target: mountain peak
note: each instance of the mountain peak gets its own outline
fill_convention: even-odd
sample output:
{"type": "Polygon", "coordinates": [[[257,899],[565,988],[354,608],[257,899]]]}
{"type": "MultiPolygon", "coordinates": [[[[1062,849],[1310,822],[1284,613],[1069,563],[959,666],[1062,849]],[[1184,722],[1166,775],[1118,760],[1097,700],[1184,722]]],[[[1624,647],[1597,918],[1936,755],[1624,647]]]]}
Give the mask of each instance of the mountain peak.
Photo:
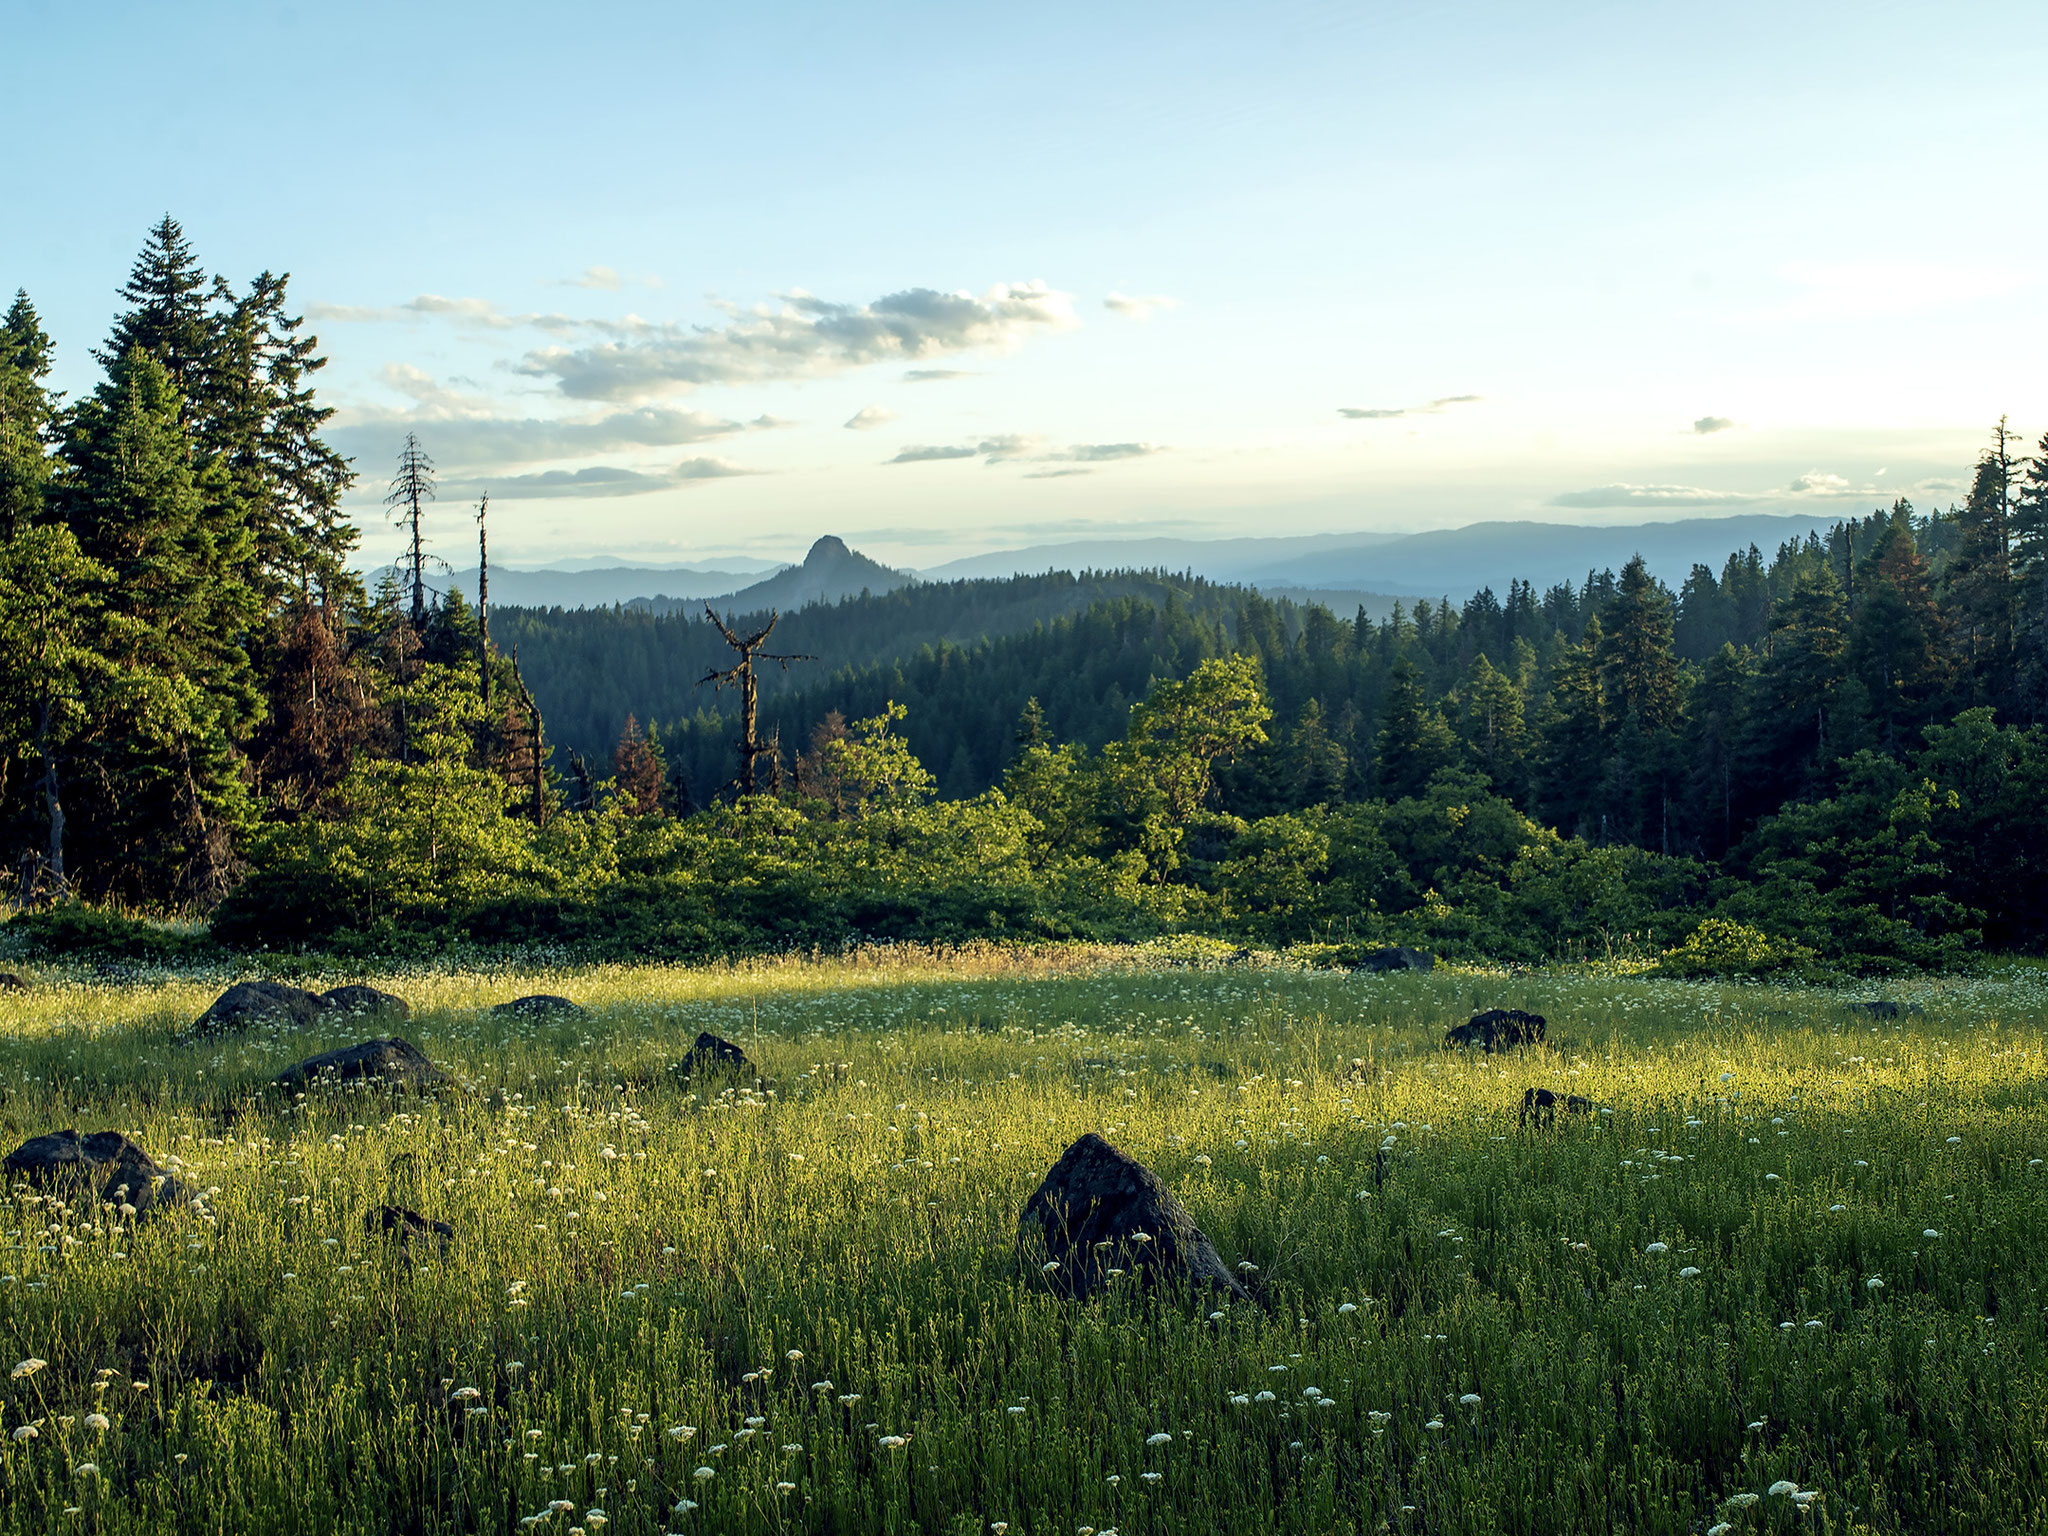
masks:
{"type": "Polygon", "coordinates": [[[803,563],[807,567],[833,560],[850,558],[853,553],[839,536],[826,535],[818,538],[807,554],[803,563]]]}

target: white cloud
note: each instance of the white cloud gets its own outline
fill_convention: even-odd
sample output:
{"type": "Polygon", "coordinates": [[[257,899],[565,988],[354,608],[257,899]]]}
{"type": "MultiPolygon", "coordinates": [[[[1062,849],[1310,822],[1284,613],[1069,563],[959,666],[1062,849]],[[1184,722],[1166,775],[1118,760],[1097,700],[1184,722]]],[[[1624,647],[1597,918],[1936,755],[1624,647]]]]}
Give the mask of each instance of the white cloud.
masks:
{"type": "Polygon", "coordinates": [[[594,265],[586,268],[582,274],[575,278],[564,280],[566,286],[611,291],[616,291],[621,285],[620,275],[614,268],[602,265],[594,265]]]}
{"type": "Polygon", "coordinates": [[[1441,397],[1422,405],[1397,408],[1369,408],[1339,407],[1338,414],[1343,418],[1356,420],[1382,420],[1422,414],[1440,414],[1448,406],[1480,402],[1484,397],[1474,394],[1463,394],[1447,397],[1441,397]]]}
{"type": "Polygon", "coordinates": [[[1693,422],[1692,432],[1699,435],[1708,435],[1733,429],[1738,425],[1732,419],[1718,416],[1704,416],[1693,422]]]}
{"type": "Polygon", "coordinates": [[[1113,291],[1104,298],[1104,307],[1113,312],[1141,322],[1150,319],[1153,313],[1178,307],[1178,300],[1164,295],[1129,295],[1113,291]]]}
{"type": "Polygon", "coordinates": [[[933,382],[981,377],[978,371],[936,368],[932,369],[909,369],[902,375],[903,381],[912,383],[933,382]]]}
{"type": "Polygon", "coordinates": [[[718,458],[701,457],[683,460],[663,471],[647,472],[612,466],[593,466],[578,470],[554,470],[508,477],[476,477],[466,481],[443,483],[442,496],[466,498],[486,490],[496,499],[614,498],[688,486],[693,483],[760,473],[718,458]]]}
{"type": "Polygon", "coordinates": [[[979,449],[968,446],[911,445],[903,448],[886,463],[894,464],[943,461],[975,458],[979,456],[979,449]]]}
{"type": "Polygon", "coordinates": [[[591,346],[542,348],[530,353],[520,366],[529,375],[551,379],[571,398],[613,400],[654,398],[704,385],[817,378],[877,363],[1014,347],[1030,336],[1076,325],[1070,297],[1039,282],[997,285],[981,295],[912,288],[859,306],[832,302],[798,290],[782,296],[778,306],[761,305],[744,312],[727,306],[730,323],[716,327],[634,324],[628,336],[591,346]]]}
{"type": "Polygon", "coordinates": [[[843,424],[846,429],[863,431],[872,430],[897,419],[897,413],[881,405],[868,405],[863,407],[843,424]]]}
{"type": "Polygon", "coordinates": [[[1797,477],[1781,491],[1733,491],[1681,485],[1619,483],[1562,493],[1551,498],[1551,506],[1592,509],[1635,507],[1674,507],[1739,505],[1801,501],[1830,501],[1878,498],[1884,494],[1878,486],[1856,486],[1840,475],[1812,470],[1797,477]]]}
{"type": "MultiPolygon", "coordinates": [[[[1052,448],[1044,437],[1034,434],[1006,434],[983,439],[972,445],[916,445],[905,448],[886,463],[919,463],[980,458],[989,466],[1014,463],[1049,464],[1097,464],[1149,456],[1166,450],[1159,445],[1141,442],[1081,444],[1052,448]]],[[[1041,471],[1026,478],[1050,478],[1057,472],[1041,471]]]]}

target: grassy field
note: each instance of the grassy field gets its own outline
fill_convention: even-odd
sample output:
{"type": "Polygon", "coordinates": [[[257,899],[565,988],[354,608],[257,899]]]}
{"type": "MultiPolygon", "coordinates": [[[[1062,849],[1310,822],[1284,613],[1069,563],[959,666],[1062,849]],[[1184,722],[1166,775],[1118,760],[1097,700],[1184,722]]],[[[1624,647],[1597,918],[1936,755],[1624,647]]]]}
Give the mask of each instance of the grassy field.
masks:
{"type": "Polygon", "coordinates": [[[62,1213],[14,1193],[0,1235],[0,1531],[984,1532],[1052,1536],[1228,1531],[2014,1532],[2048,1524],[2048,1362],[2039,1287],[2048,1277],[2048,982],[2035,970],[1890,987],[1897,1018],[1850,1008],[1858,994],[1538,974],[1362,977],[1081,951],[1061,955],[369,977],[414,1003],[408,1035],[462,1084],[426,1101],[327,1089],[296,1103],[262,1086],[287,1063],[374,1032],[360,1027],[193,1043],[182,1036],[222,978],[94,983],[52,975],[0,1000],[0,1150],[60,1126],[121,1129],[202,1191],[202,1208],[128,1230],[103,1209],[62,1213]],[[1082,1306],[1049,1295],[1014,1244],[1017,1210],[1062,1148],[1089,1129],[1136,1153],[1172,1184],[1230,1262],[1256,1265],[1260,1307],[1114,1294],[1082,1306]],[[1495,1004],[1546,1013],[1550,1045],[1505,1059],[1442,1052],[1442,1029],[1495,1004]],[[704,1028],[743,1044],[769,1089],[698,1097],[664,1070],[704,1028]],[[446,1256],[410,1260],[363,1220],[387,1200],[454,1224],[446,1256]],[[504,1022],[487,1006],[530,990],[576,996],[594,1017],[555,1027],[504,1022]],[[1525,1086],[1585,1094],[1600,1111],[1541,1132],[1516,1126],[1525,1086]]]}

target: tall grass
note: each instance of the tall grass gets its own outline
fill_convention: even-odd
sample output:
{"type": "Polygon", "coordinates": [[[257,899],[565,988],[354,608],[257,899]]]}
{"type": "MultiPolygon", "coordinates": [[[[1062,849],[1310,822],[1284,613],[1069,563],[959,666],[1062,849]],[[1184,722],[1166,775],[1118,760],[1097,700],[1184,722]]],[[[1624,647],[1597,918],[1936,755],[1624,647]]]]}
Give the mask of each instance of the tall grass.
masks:
{"type": "Polygon", "coordinates": [[[16,1195],[0,1229],[0,1363],[46,1361],[0,1388],[0,1531],[899,1531],[1036,1533],[1212,1531],[2010,1531],[2048,1519],[2041,1279],[2048,1271],[2048,988],[2037,971],[1892,989],[1902,1015],[1878,1019],[1831,992],[1547,975],[1346,976],[1253,966],[1181,968],[1132,952],[985,953],[722,967],[415,973],[383,980],[416,1006],[405,1032],[461,1083],[425,1101],[330,1088],[296,1101],[263,1087],[281,1066],[384,1026],[189,1041],[184,1032],[221,980],[106,984],[56,977],[0,1000],[0,1142],[68,1125],[123,1130],[206,1195],[199,1208],[140,1228],[16,1195]],[[1117,1294],[1080,1306],[1049,1295],[1014,1246],[1016,1211],[1064,1145],[1093,1128],[1154,1166],[1263,1295],[1257,1308],[1117,1294]],[[1438,1050],[1443,1027],[1486,1005],[1533,1007],[1551,1020],[1547,1048],[1501,1059],[1438,1050]],[[702,1028],[742,1043],[770,1081],[759,1094],[682,1081],[670,1069],[702,1028]],[[446,1254],[365,1232],[364,1215],[389,1202],[454,1224],[446,1254]],[[533,989],[576,996],[593,1016],[549,1026],[498,1019],[487,1005],[533,989]],[[1588,1096],[1601,1112],[1525,1129],[1514,1114],[1528,1085],[1588,1096]]]}

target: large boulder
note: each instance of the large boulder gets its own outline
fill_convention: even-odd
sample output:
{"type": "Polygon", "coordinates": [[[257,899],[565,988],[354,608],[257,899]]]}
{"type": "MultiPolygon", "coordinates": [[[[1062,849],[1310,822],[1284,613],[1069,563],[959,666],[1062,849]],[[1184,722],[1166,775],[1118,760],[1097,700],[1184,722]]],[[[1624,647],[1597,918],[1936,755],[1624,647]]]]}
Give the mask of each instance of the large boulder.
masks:
{"type": "Polygon", "coordinates": [[[450,1079],[410,1042],[395,1037],[368,1040],[316,1056],[287,1068],[274,1079],[277,1086],[289,1090],[303,1089],[317,1082],[345,1082],[369,1079],[388,1086],[422,1091],[448,1083],[450,1079]]]}
{"type": "Polygon", "coordinates": [[[1547,1023],[1542,1016],[1511,1009],[1495,1009],[1477,1014],[1467,1023],[1447,1031],[1444,1041],[1445,1048],[1477,1046],[1490,1053],[1543,1042],[1547,1023]]]}
{"type": "Polygon", "coordinates": [[[1431,953],[1407,947],[1397,946],[1384,948],[1364,954],[1351,968],[1353,972],[1381,973],[1404,970],[1429,971],[1435,968],[1435,957],[1431,953]]]}
{"type": "Polygon", "coordinates": [[[194,1023],[194,1033],[202,1035],[235,1034],[254,1027],[305,1027],[319,1021],[328,1010],[320,995],[279,982],[260,980],[237,983],[222,994],[194,1023]]]}
{"type": "Polygon", "coordinates": [[[410,1008],[404,999],[364,984],[349,984],[331,989],[320,995],[320,1001],[329,1012],[356,1017],[388,1015],[400,1018],[409,1018],[410,1008]]]}
{"type": "Polygon", "coordinates": [[[1019,1235],[1029,1237],[1034,1227],[1047,1277],[1056,1290],[1084,1297],[1108,1282],[1111,1269],[1133,1272],[1144,1285],[1185,1283],[1222,1292],[1235,1299],[1249,1299],[1211,1242],[1164,1183],[1147,1167],[1094,1133],[1085,1134],[1067,1149],[1023,1208],[1019,1235]]]}
{"type": "Polygon", "coordinates": [[[30,1139],[3,1161],[8,1187],[21,1182],[71,1201],[84,1196],[115,1205],[133,1207],[136,1219],[146,1219],[167,1205],[190,1203],[191,1194],[139,1147],[118,1132],[109,1130],[83,1135],[69,1128],[30,1139]]]}
{"type": "Polygon", "coordinates": [[[569,999],[557,995],[538,994],[520,997],[495,1006],[491,1012],[498,1016],[534,1020],[583,1018],[588,1016],[585,1008],[569,999]]]}

